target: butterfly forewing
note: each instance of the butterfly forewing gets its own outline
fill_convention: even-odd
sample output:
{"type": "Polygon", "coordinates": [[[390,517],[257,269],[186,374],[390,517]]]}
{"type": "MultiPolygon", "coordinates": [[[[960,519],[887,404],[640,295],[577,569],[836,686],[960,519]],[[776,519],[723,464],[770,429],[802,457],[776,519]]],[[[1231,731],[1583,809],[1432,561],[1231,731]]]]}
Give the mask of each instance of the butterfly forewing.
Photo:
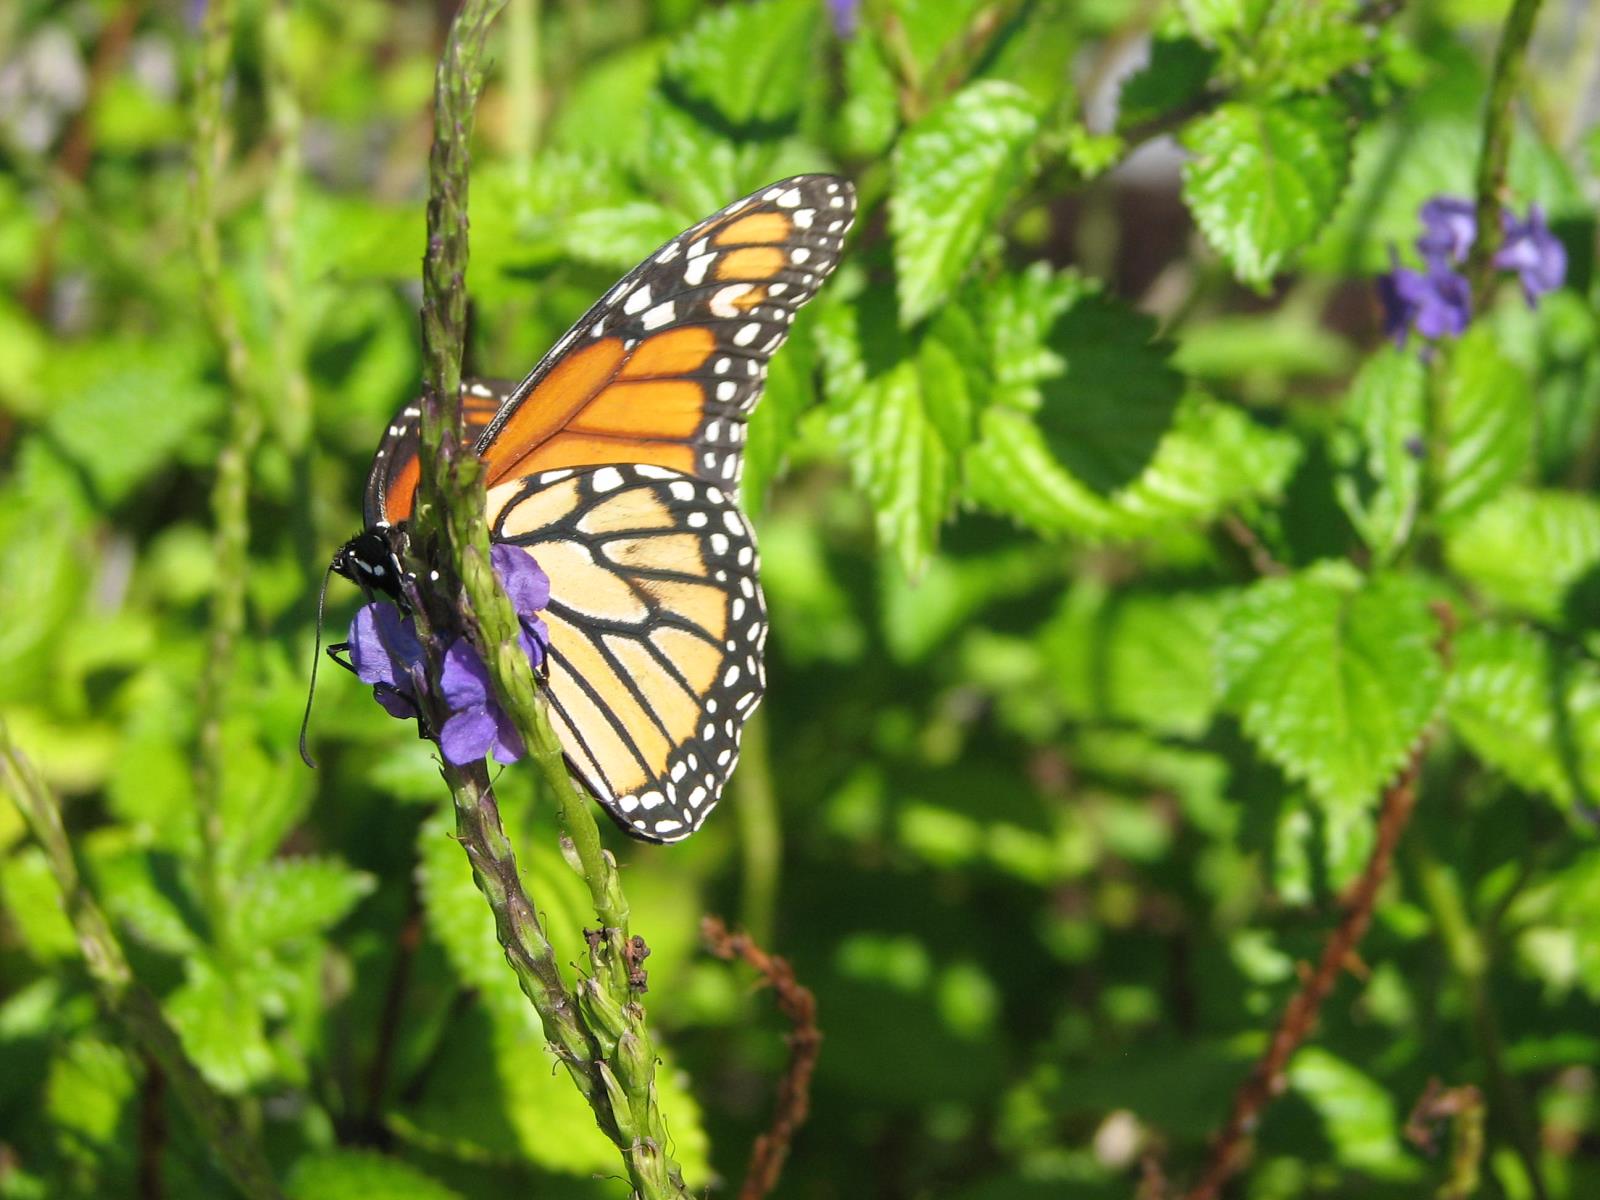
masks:
{"type": "Polygon", "coordinates": [[[547,695],[555,727],[569,762],[615,819],[636,836],[659,841],[675,841],[695,831],[717,801],[737,759],[742,724],[761,698],[765,683],[762,653],[767,627],[752,531],[730,495],[717,484],[656,465],[628,464],[552,471],[500,485],[490,492],[494,540],[523,546],[551,578],[547,695]]]}
{"type": "MultiPolygon", "coordinates": [[[[364,498],[364,520],[369,527],[397,524],[410,518],[419,477],[419,449],[420,407],[414,403],[403,408],[390,423],[375,454],[364,498]]],[[[465,441],[474,444],[502,406],[514,387],[510,380],[463,380],[462,389],[462,407],[465,441]]]]}
{"type": "Polygon", "coordinates": [[[782,180],[736,202],[667,243],[620,282],[574,326],[514,392],[478,441],[492,487],[508,479],[564,467],[643,462],[712,481],[728,491],[737,491],[748,415],[760,397],[771,355],[783,344],[794,316],[834,269],[855,211],[853,187],[835,177],[815,175],[782,180]]]}

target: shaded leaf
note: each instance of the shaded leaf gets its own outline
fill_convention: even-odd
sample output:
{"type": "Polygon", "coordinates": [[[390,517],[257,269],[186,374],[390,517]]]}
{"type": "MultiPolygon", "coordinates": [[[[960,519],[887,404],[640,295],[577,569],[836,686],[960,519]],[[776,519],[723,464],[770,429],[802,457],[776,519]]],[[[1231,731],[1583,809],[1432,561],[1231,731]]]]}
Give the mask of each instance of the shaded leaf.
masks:
{"type": "Polygon", "coordinates": [[[666,76],[692,97],[710,105],[735,125],[766,124],[794,116],[802,103],[813,68],[811,51],[822,7],[807,0],[762,0],[712,9],[670,48],[663,65],[666,76]]]}
{"type": "Polygon", "coordinates": [[[1423,436],[1427,415],[1427,372],[1415,353],[1386,346],[1366,362],[1351,385],[1344,415],[1344,427],[1334,445],[1341,472],[1336,482],[1340,504],[1379,563],[1389,562],[1410,537],[1421,501],[1423,436]]]}
{"type": "Polygon", "coordinates": [[[417,1168],[396,1158],[371,1151],[344,1149],[322,1151],[302,1157],[294,1164],[285,1189],[291,1200],[375,1200],[378,1196],[395,1200],[459,1200],[459,1193],[434,1180],[417,1168]]]}
{"type": "Polygon", "coordinates": [[[1600,564],[1600,503],[1588,496],[1558,491],[1513,489],[1499,492],[1449,534],[1445,547],[1450,567],[1494,600],[1512,609],[1551,621],[1560,619],[1570,588],[1600,564]]]}
{"type": "Polygon", "coordinates": [[[1429,448],[1438,463],[1436,510],[1441,522],[1459,521],[1524,473],[1532,456],[1534,413],[1526,375],[1497,346],[1492,329],[1482,324],[1470,330],[1450,349],[1439,387],[1436,437],[1440,445],[1429,448]]]}

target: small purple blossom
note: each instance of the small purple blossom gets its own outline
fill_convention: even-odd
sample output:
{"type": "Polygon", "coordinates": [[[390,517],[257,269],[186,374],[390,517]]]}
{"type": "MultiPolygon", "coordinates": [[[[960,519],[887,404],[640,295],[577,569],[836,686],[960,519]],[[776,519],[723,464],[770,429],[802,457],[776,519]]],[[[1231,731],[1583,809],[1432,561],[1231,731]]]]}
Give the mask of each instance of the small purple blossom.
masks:
{"type": "Polygon", "coordinates": [[[1420,214],[1425,231],[1415,244],[1425,263],[1431,266],[1449,267],[1464,262],[1476,237],[1477,225],[1474,205],[1470,201],[1456,197],[1441,196],[1430,199],[1423,205],[1420,214]]]}
{"type": "Polygon", "coordinates": [[[462,765],[475,761],[492,752],[497,762],[512,763],[523,755],[525,746],[510,719],[494,700],[489,684],[489,673],[481,657],[465,638],[458,638],[446,652],[440,678],[441,694],[451,713],[440,731],[439,744],[445,758],[453,764],[462,765]]]}
{"type": "Polygon", "coordinates": [[[1378,279],[1379,296],[1384,310],[1384,331],[1402,347],[1412,329],[1429,339],[1460,335],[1465,329],[1471,317],[1470,287],[1465,277],[1445,267],[1432,266],[1424,273],[1400,266],[1397,256],[1391,248],[1392,270],[1378,279]]]}
{"type": "Polygon", "coordinates": [[[1550,230],[1540,205],[1531,204],[1527,222],[1519,222],[1509,210],[1502,213],[1503,241],[1493,260],[1497,268],[1517,272],[1527,304],[1532,308],[1540,295],[1560,288],[1565,280],[1567,261],[1564,245],[1550,230]]]}
{"type": "MultiPolygon", "coordinates": [[[[513,723],[493,698],[487,666],[474,647],[464,637],[457,637],[444,654],[438,693],[449,714],[436,736],[446,760],[459,766],[492,754],[499,763],[514,762],[526,752],[513,723]]],[[[419,717],[418,690],[422,685],[423,651],[412,620],[388,603],[374,601],[358,610],[350,628],[351,665],[361,680],[374,686],[375,699],[392,715],[402,719],[419,717]]],[[[491,561],[519,619],[521,647],[535,670],[543,665],[549,640],[548,626],[538,614],[549,604],[550,588],[547,576],[528,553],[514,546],[496,545],[491,548],[491,561]]]]}
{"type": "Polygon", "coordinates": [[[404,719],[417,716],[415,670],[422,663],[423,651],[415,631],[414,621],[387,603],[371,602],[358,610],[350,628],[349,639],[351,664],[360,680],[374,686],[375,698],[393,716],[404,719]]]}
{"type": "Polygon", "coordinates": [[[830,18],[836,36],[842,39],[852,38],[858,26],[860,0],[826,0],[830,18]]]}

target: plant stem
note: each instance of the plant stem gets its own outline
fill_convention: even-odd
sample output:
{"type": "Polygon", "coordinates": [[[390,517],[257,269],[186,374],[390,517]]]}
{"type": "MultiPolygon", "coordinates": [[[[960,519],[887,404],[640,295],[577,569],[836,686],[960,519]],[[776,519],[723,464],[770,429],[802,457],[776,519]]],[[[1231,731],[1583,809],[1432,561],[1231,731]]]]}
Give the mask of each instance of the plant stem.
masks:
{"type": "Polygon", "coordinates": [[[739,770],[735,782],[738,789],[736,810],[739,826],[742,856],[741,907],[743,923],[751,940],[758,945],[771,944],[781,867],[782,845],[772,772],[770,745],[765,714],[758,709],[745,724],[739,770]]]}
{"type": "Polygon", "coordinates": [[[613,858],[603,850],[592,807],[568,774],[560,745],[536,693],[532,672],[520,642],[520,624],[492,569],[480,460],[463,445],[460,388],[466,295],[469,146],[484,76],[483,57],[488,28],[507,0],[463,0],[449,31],[436,75],[434,143],[431,152],[422,316],[424,375],[420,437],[421,474],[412,526],[407,591],[428,656],[424,703],[432,729],[441,728],[438,684],[443,648],[433,631],[467,630],[488,665],[496,699],[513,721],[556,799],[573,851],[604,928],[589,936],[592,977],[581,980],[575,997],[566,989],[532,903],[525,893],[482,765],[444,770],[455,801],[458,835],[472,862],[475,878],[495,914],[497,933],[513,969],[574,1081],[596,1112],[598,1125],[619,1147],[635,1194],[645,1200],[688,1197],[679,1170],[666,1150],[667,1135],[654,1084],[655,1059],[637,992],[643,992],[643,942],[628,937],[628,909],[613,858]]]}
{"type": "Polygon", "coordinates": [[[1482,144],[1475,177],[1477,236],[1470,252],[1468,272],[1479,307],[1486,307],[1494,281],[1493,256],[1501,241],[1500,215],[1514,123],[1513,103],[1522,85],[1527,48],[1540,6],[1540,0],[1515,0],[1503,28],[1493,67],[1484,116],[1482,144]]]}
{"type": "Polygon", "coordinates": [[[42,849],[78,941],[92,983],[104,1007],[122,1024],[129,1038],[162,1075],[199,1130],[202,1138],[240,1192],[251,1200],[282,1200],[260,1145],[229,1104],[205,1080],[186,1053],[154,996],[137,981],[109,922],[80,876],[61,818],[59,805],[29,761],[11,744],[6,726],[0,721],[0,782],[17,806],[42,849]]]}
{"type": "Polygon", "coordinates": [[[310,386],[305,371],[305,340],[297,263],[297,215],[301,152],[300,146],[301,116],[292,70],[290,16],[291,0],[270,0],[263,16],[262,43],[273,166],[266,196],[269,253],[264,284],[271,311],[276,363],[281,376],[276,401],[270,408],[277,435],[291,458],[301,461],[308,443],[312,418],[310,386]]]}
{"type": "Polygon", "coordinates": [[[207,910],[215,921],[225,909],[219,862],[221,842],[222,732],[227,687],[234,661],[234,650],[245,620],[245,586],[249,533],[248,468],[262,429],[255,373],[223,275],[216,181],[227,159],[228,137],[223,101],[223,83],[232,51],[235,19],[233,0],[213,0],[206,6],[194,88],[195,130],[192,235],[202,295],[233,398],[212,495],[214,519],[213,552],[217,567],[208,654],[199,689],[200,738],[196,766],[196,804],[200,830],[200,886],[207,910]]]}
{"type": "Polygon", "coordinates": [[[1474,1036],[1487,1067],[1489,1078],[1510,1133],[1513,1145],[1528,1176],[1535,1200],[1547,1200],[1549,1194],[1543,1179],[1537,1135],[1528,1123],[1527,1108],[1516,1080],[1505,1061],[1499,1023],[1488,987],[1490,956],[1469,915],[1454,873],[1421,846],[1413,847],[1408,857],[1450,962],[1465,987],[1471,1011],[1474,1036]]]}

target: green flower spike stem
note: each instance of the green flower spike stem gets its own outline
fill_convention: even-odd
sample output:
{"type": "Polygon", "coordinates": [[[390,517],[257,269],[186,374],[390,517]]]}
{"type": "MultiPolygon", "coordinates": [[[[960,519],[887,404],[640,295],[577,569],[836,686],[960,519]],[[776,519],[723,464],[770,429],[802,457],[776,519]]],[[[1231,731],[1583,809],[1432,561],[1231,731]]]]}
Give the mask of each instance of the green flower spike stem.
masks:
{"type": "MultiPolygon", "coordinates": [[[[457,834],[472,863],[476,882],[494,910],[498,937],[553,1046],[595,1112],[598,1125],[619,1146],[635,1195],[645,1200],[688,1197],[678,1168],[667,1154],[642,1008],[635,1001],[628,956],[628,909],[613,858],[604,851],[592,807],[570,779],[557,738],[536,695],[534,680],[519,640],[519,623],[492,570],[480,461],[463,445],[460,394],[466,294],[469,152],[476,102],[483,86],[485,35],[506,0],[464,0],[451,26],[437,71],[422,320],[424,375],[420,436],[421,472],[413,525],[411,598],[428,656],[429,691],[437,696],[442,648],[431,630],[463,627],[470,632],[489,670],[497,700],[513,720],[559,807],[576,864],[587,883],[603,929],[591,941],[591,974],[575,996],[565,987],[534,907],[523,887],[483,767],[445,768],[457,814],[457,834]],[[632,1037],[625,1059],[618,1046],[624,1034],[632,1037]]],[[[434,729],[445,714],[433,712],[434,729]]]]}
{"type": "Polygon", "coordinates": [[[185,1053],[176,1032],[167,1021],[155,997],[137,981],[111,925],[80,876],[63,824],[58,803],[34,768],[11,744],[5,725],[0,722],[0,787],[11,796],[45,855],[101,1004],[123,1027],[131,1043],[156,1064],[228,1177],[247,1200],[282,1200],[259,1142],[238,1118],[230,1103],[209,1085],[185,1053]]]}
{"type": "Polygon", "coordinates": [[[1485,304],[1494,281],[1493,256],[1501,241],[1500,211],[1503,203],[1510,144],[1514,126],[1513,104],[1521,89],[1528,46],[1540,6],[1540,0],[1515,0],[1501,33],[1485,109],[1482,146],[1475,181],[1477,235],[1469,258],[1469,275],[1478,307],[1485,304]]]}

